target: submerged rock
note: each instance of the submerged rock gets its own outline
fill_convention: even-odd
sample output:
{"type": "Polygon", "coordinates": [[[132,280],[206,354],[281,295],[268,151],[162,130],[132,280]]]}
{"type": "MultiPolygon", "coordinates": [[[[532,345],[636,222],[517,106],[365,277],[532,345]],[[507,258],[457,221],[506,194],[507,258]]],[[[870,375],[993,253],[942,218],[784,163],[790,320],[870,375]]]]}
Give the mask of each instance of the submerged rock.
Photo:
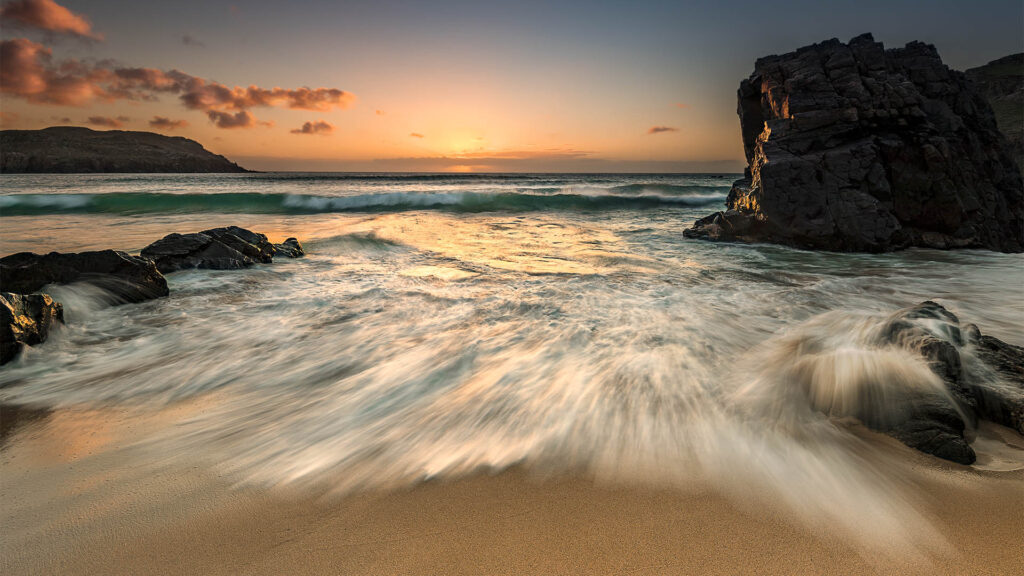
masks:
{"type": "Polygon", "coordinates": [[[886,321],[876,337],[880,346],[894,346],[917,353],[927,362],[932,372],[942,380],[948,395],[925,389],[904,390],[886,401],[893,405],[900,417],[882,422],[872,420],[871,415],[857,415],[870,427],[884,431],[912,447],[945,459],[964,464],[974,463],[975,455],[965,436],[965,430],[981,418],[1012,428],[1024,436],[1024,348],[1008,344],[990,336],[983,336],[974,325],[961,326],[958,318],[939,304],[928,300],[914,307],[899,311],[886,321]]]}
{"type": "Polygon", "coordinates": [[[0,364],[4,364],[16,358],[25,346],[34,346],[45,341],[53,324],[63,323],[63,306],[45,294],[32,294],[26,295],[0,292],[0,364]]]}
{"type": "Polygon", "coordinates": [[[700,219],[684,233],[687,237],[717,240],[764,241],[815,249],[878,252],[917,246],[947,249],[975,247],[1007,252],[1024,251],[1024,184],[1005,137],[999,131],[989,103],[973,89],[964,74],[945,67],[934,47],[917,41],[889,51],[867,34],[844,44],[834,39],[786,54],[758,59],[753,74],[741,83],[738,93],[738,111],[747,163],[746,177],[734,184],[726,203],[729,210],[700,219]]]}
{"type": "Polygon", "coordinates": [[[296,238],[292,237],[286,239],[283,243],[275,244],[273,245],[277,254],[292,258],[299,258],[305,255],[304,249],[296,238]]]}
{"type": "Polygon", "coordinates": [[[51,283],[87,282],[111,292],[120,302],[137,302],[168,295],[166,280],[151,260],[112,250],[75,253],[63,253],[53,252],[43,255],[27,252],[10,255],[0,259],[0,291],[24,294],[32,293],[51,283]]]}

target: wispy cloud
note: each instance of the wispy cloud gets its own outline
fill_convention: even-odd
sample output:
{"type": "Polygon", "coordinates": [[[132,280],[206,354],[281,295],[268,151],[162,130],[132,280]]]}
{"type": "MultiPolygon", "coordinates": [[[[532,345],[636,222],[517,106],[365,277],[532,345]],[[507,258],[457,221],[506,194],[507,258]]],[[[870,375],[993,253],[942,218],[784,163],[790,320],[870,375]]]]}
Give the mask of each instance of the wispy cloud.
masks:
{"type": "Polygon", "coordinates": [[[154,116],[154,118],[149,121],[149,127],[160,130],[172,130],[189,126],[186,120],[173,120],[169,118],[160,116],[154,116]]]}
{"type": "Polygon", "coordinates": [[[193,36],[189,34],[184,34],[181,38],[182,44],[187,46],[204,47],[207,45],[203,42],[193,36]]]}
{"type": "Polygon", "coordinates": [[[413,132],[408,135],[411,137],[421,139],[425,137],[424,135],[420,133],[413,132]]]}
{"type": "Polygon", "coordinates": [[[102,40],[103,36],[93,31],[92,26],[88,19],[75,13],[51,0],[14,0],[3,5],[0,9],[0,21],[7,26],[36,29],[56,34],[65,34],[93,40],[102,40]]]}
{"type": "Polygon", "coordinates": [[[125,117],[120,117],[116,118],[100,116],[90,116],[84,123],[95,126],[113,128],[120,128],[123,124],[124,121],[130,121],[130,119],[125,117]]]}
{"type": "Polygon", "coordinates": [[[296,134],[312,135],[316,134],[323,135],[327,135],[334,131],[334,126],[326,121],[320,120],[313,122],[309,121],[305,122],[301,128],[294,129],[289,132],[296,134]]]}
{"type": "Polygon", "coordinates": [[[381,116],[385,115],[385,112],[379,109],[378,109],[374,111],[377,116],[381,116]]]}
{"type": "Polygon", "coordinates": [[[653,126],[647,130],[647,135],[653,135],[662,133],[673,132],[677,132],[678,130],[677,128],[668,126],[653,126]]]}
{"type": "Polygon", "coordinates": [[[686,109],[690,107],[688,104],[681,102],[674,102],[673,106],[680,109],[686,109]]]}

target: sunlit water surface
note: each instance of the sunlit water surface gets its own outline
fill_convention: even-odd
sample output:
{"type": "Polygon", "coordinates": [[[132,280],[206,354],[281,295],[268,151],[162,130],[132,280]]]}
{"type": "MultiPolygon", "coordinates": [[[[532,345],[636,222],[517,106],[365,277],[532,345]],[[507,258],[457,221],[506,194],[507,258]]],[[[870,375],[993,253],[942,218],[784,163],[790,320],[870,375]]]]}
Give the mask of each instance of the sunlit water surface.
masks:
{"type": "Polygon", "coordinates": [[[268,233],[274,241],[297,235],[309,255],[240,271],[187,270],[169,275],[170,298],[108,308],[92,287],[72,285],[47,289],[66,306],[67,326],[0,372],[0,399],[51,406],[113,406],[143,409],[200,401],[205,409],[137,441],[157,445],[162,458],[202,459],[246,482],[298,483],[328,478],[338,491],[407,484],[521,464],[542,473],[585,472],[611,481],[676,483],[709,482],[737,495],[764,488],[810,521],[844,529],[861,539],[921,545],[935,536],[907,496],[909,480],[894,472],[905,451],[869,444],[858,427],[820,415],[787,381],[793,363],[819,360],[800,356],[803,342],[854,353],[843,369],[881,379],[930,381],[930,372],[913,354],[875,346],[867,336],[893,310],[935,299],[987,333],[1024,344],[1024,262],[1020,255],[919,250],[879,255],[814,253],[773,246],[717,244],[684,239],[681,230],[722,203],[732,176],[345,177],[320,175],[144,176],[4,176],[0,201],[0,252],[114,248],[135,251],[165,234],[235,224],[268,233]]]}

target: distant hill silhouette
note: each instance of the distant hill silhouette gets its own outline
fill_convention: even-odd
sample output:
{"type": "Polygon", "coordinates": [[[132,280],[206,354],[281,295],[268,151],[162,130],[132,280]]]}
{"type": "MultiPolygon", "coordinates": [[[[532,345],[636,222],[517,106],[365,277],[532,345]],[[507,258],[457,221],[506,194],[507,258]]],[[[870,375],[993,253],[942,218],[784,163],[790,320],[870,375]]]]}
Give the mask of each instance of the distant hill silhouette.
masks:
{"type": "Polygon", "coordinates": [[[181,137],[171,137],[149,132],[112,130],[108,131],[96,131],[82,127],[52,127],[40,130],[0,130],[0,173],[227,173],[248,171],[222,156],[211,153],[196,141],[181,137]]]}

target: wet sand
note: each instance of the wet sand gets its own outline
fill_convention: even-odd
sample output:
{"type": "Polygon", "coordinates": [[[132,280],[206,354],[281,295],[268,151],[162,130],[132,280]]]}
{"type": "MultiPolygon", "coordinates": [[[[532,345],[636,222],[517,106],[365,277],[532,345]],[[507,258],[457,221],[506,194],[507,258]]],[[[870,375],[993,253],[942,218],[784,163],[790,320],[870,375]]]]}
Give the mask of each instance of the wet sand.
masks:
{"type": "Polygon", "coordinates": [[[285,488],[239,486],[202,464],[187,467],[134,452],[130,439],[153,421],[140,421],[127,410],[85,414],[59,410],[14,429],[0,455],[3,539],[0,572],[9,574],[808,574],[1021,574],[1021,535],[1024,531],[1024,470],[981,470],[945,463],[907,450],[904,454],[918,474],[921,510],[945,538],[946,544],[916,558],[890,550],[865,550],[826,530],[811,530],[763,496],[754,495],[742,505],[706,485],[683,489],[601,483],[581,475],[542,478],[522,468],[382,492],[333,495],[323,485],[285,488]]]}

